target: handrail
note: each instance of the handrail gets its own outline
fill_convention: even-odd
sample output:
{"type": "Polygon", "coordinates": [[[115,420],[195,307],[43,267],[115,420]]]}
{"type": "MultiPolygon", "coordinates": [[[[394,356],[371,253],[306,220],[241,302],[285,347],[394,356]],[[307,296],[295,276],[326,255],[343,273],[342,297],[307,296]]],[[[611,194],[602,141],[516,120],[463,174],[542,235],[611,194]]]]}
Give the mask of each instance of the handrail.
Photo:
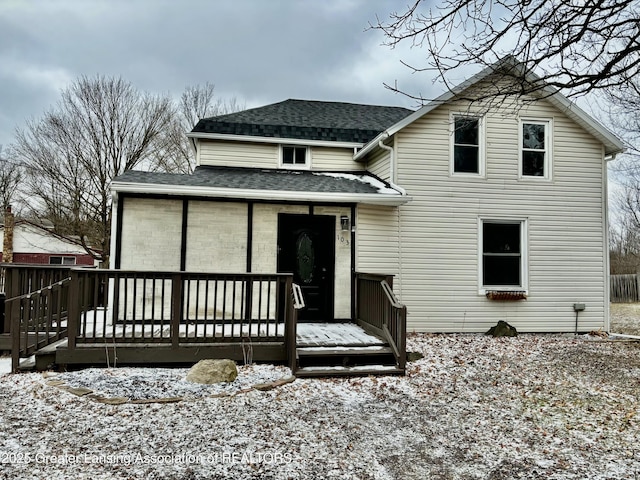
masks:
{"type": "Polygon", "coordinates": [[[356,300],[356,318],[359,324],[365,328],[387,340],[388,343],[394,354],[398,368],[404,371],[406,363],[406,306],[400,303],[393,292],[391,285],[394,277],[387,275],[365,274],[357,273],[356,300]]]}
{"type": "Polygon", "coordinates": [[[293,305],[296,310],[299,310],[305,307],[305,304],[304,299],[300,285],[295,283],[292,283],[292,293],[294,302],[293,305]]]}
{"type": "Polygon", "coordinates": [[[392,289],[389,285],[386,280],[383,280],[379,283],[381,283],[383,290],[392,306],[396,308],[403,308],[404,306],[403,304],[399,303],[392,289]]]}
{"type": "Polygon", "coordinates": [[[71,277],[67,277],[44,287],[40,289],[27,293],[21,295],[6,299],[4,303],[8,303],[17,300],[28,299],[35,295],[39,295],[43,292],[47,290],[52,290],[56,286],[62,286],[66,283],[71,281],[71,277]]]}

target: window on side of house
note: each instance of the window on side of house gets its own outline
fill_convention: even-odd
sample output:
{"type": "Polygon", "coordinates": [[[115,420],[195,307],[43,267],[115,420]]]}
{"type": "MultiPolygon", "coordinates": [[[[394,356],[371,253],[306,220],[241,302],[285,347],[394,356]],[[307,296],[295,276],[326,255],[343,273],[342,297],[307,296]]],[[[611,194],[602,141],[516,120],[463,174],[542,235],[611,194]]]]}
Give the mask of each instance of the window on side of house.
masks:
{"type": "Polygon", "coordinates": [[[520,119],[520,153],[521,177],[550,178],[551,164],[551,130],[549,121],[520,119]]]}
{"type": "Polygon", "coordinates": [[[454,174],[475,174],[479,175],[483,174],[482,135],[482,123],[480,117],[476,117],[463,115],[453,115],[452,126],[453,130],[452,134],[453,142],[452,150],[451,171],[454,174]]]}
{"type": "Polygon", "coordinates": [[[480,233],[481,245],[480,249],[482,257],[480,268],[481,290],[501,289],[506,290],[526,290],[526,222],[522,220],[497,220],[485,219],[480,222],[480,233]]]}
{"type": "Polygon", "coordinates": [[[54,265],[75,265],[76,263],[76,258],[74,257],[58,256],[50,256],[49,259],[49,264],[54,265]]]}
{"type": "Polygon", "coordinates": [[[308,168],[309,164],[308,153],[308,148],[304,146],[287,146],[283,145],[281,148],[281,166],[288,168],[308,168]]]}

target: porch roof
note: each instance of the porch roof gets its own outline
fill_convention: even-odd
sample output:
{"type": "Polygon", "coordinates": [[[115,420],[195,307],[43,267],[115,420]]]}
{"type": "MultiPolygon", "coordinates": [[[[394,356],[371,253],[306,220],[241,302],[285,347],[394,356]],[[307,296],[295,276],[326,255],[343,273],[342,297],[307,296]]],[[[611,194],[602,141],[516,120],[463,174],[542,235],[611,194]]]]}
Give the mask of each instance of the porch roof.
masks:
{"type": "Polygon", "coordinates": [[[114,179],[112,187],[115,192],[235,198],[251,200],[310,201],[337,203],[363,203],[394,206],[406,203],[412,199],[394,188],[388,183],[365,171],[337,172],[203,166],[199,166],[191,175],[133,171],[128,171],[114,179]]]}

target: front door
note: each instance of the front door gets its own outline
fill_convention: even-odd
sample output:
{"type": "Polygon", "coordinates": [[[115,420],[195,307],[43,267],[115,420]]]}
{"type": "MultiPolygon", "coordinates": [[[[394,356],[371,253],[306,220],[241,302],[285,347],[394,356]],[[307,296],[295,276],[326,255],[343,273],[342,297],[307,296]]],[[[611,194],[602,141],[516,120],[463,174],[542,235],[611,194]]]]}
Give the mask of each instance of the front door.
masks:
{"type": "Polygon", "coordinates": [[[301,286],[306,307],[298,312],[298,319],[302,321],[332,321],[334,316],[335,224],[335,217],[319,215],[278,214],[278,263],[277,268],[279,273],[293,273],[293,281],[301,286]]]}

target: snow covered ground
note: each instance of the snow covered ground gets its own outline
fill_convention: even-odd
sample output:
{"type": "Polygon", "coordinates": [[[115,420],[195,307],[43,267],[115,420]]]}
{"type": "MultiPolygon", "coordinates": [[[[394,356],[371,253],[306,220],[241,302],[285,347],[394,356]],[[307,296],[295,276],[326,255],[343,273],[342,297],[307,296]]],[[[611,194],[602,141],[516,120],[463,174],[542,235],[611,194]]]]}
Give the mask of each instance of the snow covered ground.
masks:
{"type": "Polygon", "coordinates": [[[11,357],[9,356],[4,356],[0,357],[0,375],[4,374],[12,372],[11,371],[11,357]]]}
{"type": "Polygon", "coordinates": [[[563,335],[528,335],[499,339],[477,335],[416,335],[408,337],[408,350],[422,353],[424,358],[409,364],[407,377],[373,377],[338,379],[302,379],[265,392],[247,386],[290,374],[284,366],[241,366],[238,381],[224,387],[186,386],[181,377],[186,370],[150,369],[95,369],[56,375],[38,373],[0,376],[0,478],[43,479],[206,479],[514,479],[624,479],[640,477],[640,343],[563,335]],[[86,386],[105,396],[136,398],[184,396],[181,402],[109,405],[96,402],[90,395],[77,396],[54,385],[63,382],[75,386],[86,386]]]}

